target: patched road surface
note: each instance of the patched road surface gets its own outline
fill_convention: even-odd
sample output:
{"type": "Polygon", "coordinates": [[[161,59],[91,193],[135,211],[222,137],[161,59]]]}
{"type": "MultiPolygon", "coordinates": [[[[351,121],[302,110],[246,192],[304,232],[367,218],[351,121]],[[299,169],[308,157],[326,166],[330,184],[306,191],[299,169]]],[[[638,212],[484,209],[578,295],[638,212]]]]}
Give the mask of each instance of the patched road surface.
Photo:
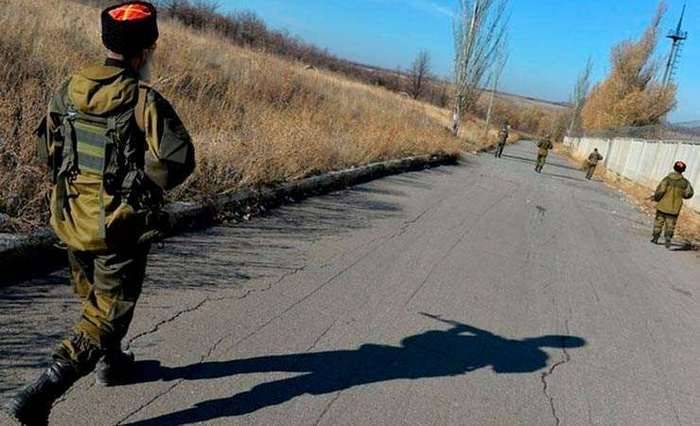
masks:
{"type": "MultiPolygon", "coordinates": [[[[552,156],[542,175],[534,173],[535,146],[524,143],[507,149],[501,161],[488,154],[466,158],[461,165],[396,176],[282,208],[250,222],[181,236],[152,251],[145,291],[127,342],[140,361],[133,384],[112,388],[94,386],[94,375],[85,378],[54,408],[51,424],[69,426],[218,424],[307,425],[700,425],[700,264],[697,252],[669,251],[649,243],[651,221],[600,182],[589,182],[563,159],[552,156]]],[[[0,290],[0,397],[4,398],[38,373],[52,347],[78,316],[79,307],[62,272],[0,290]]]]}

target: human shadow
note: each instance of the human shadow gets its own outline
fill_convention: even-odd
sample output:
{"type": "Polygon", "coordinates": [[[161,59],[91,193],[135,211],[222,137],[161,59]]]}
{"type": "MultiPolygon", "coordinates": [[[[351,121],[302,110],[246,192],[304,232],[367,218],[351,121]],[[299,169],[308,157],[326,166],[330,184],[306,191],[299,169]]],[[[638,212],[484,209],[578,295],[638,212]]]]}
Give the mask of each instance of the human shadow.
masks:
{"type": "Polygon", "coordinates": [[[696,251],[700,251],[700,245],[696,244],[695,244],[691,241],[683,241],[679,242],[676,242],[672,243],[672,246],[671,251],[675,252],[696,251]]]}
{"type": "Polygon", "coordinates": [[[554,173],[547,172],[543,172],[544,175],[552,177],[558,179],[562,179],[574,181],[579,182],[585,182],[584,178],[582,178],[566,175],[554,173]]]}
{"type": "Polygon", "coordinates": [[[457,376],[488,367],[498,374],[531,373],[546,368],[549,355],[542,348],[575,348],[584,346],[586,342],[582,337],[554,335],[527,338],[520,340],[507,338],[469,325],[442,319],[436,315],[422,314],[453,326],[448,330],[431,330],[404,338],[399,346],[365,344],[356,349],[268,356],[219,362],[208,362],[176,368],[150,366],[139,381],[163,380],[167,381],[182,380],[187,381],[216,379],[240,374],[281,372],[301,373],[292,377],[260,384],[247,391],[225,398],[201,402],[192,407],[150,419],[134,422],[129,425],[178,425],[209,421],[214,419],[245,415],[267,407],[278,405],[305,394],[322,395],[379,382],[457,376]]]}
{"type": "MultiPolygon", "coordinates": [[[[536,164],[536,158],[528,158],[517,155],[511,154],[506,154],[504,153],[502,157],[508,159],[522,162],[532,164],[536,164]]],[[[552,167],[556,167],[569,170],[576,171],[581,171],[578,168],[563,164],[556,161],[548,160],[546,166],[552,167]]]]}

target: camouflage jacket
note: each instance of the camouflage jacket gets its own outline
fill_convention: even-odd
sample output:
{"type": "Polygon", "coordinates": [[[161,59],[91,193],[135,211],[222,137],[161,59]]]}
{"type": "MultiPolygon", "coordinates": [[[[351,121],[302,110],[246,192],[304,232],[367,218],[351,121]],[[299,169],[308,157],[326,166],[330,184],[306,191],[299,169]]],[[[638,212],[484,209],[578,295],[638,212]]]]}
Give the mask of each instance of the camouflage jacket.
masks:
{"type": "Polygon", "coordinates": [[[589,155],[588,159],[588,163],[591,165],[597,165],[599,161],[603,160],[604,157],[599,153],[594,151],[589,155]]]}
{"type": "Polygon", "coordinates": [[[538,151],[538,155],[543,156],[547,156],[549,152],[549,150],[553,149],[553,145],[551,141],[548,139],[543,139],[537,143],[538,151]]]}
{"type": "Polygon", "coordinates": [[[657,210],[663,213],[671,215],[679,215],[682,208],[684,199],[691,199],[694,195],[694,190],[690,182],[677,172],[673,172],[664,178],[658,186],[654,195],[655,200],[659,203],[657,205],[657,210]]]}
{"type": "MultiPolygon", "coordinates": [[[[136,165],[150,185],[163,191],[171,189],[180,184],[193,172],[195,165],[194,147],[187,131],[174,109],[160,94],[139,80],[137,75],[114,60],[108,60],[105,65],[88,66],[70,77],[60,88],[50,102],[45,123],[45,136],[39,140],[39,156],[50,165],[55,164],[56,147],[67,144],[64,140],[65,118],[71,110],[97,117],[131,117],[119,127],[141,152],[136,165]]],[[[110,195],[105,192],[102,175],[82,170],[67,183],[67,203],[58,202],[57,184],[52,191],[51,214],[51,224],[58,236],[69,248],[80,251],[103,251],[109,249],[109,234],[130,234],[136,240],[144,230],[139,227],[140,222],[132,219],[135,213],[118,195],[110,195]]]]}
{"type": "Polygon", "coordinates": [[[500,145],[504,145],[507,143],[508,135],[509,137],[509,133],[506,129],[502,129],[499,131],[498,140],[498,144],[500,145]]]}

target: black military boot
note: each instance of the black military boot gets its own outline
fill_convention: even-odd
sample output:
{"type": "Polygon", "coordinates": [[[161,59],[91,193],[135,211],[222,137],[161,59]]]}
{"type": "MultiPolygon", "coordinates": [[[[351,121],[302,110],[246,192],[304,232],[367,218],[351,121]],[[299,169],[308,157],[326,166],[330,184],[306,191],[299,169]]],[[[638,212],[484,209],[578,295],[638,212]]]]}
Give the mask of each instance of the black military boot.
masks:
{"type": "Polygon", "coordinates": [[[123,351],[119,349],[107,351],[105,355],[98,363],[96,370],[96,384],[103,386],[117,386],[128,382],[129,377],[133,374],[133,370],[135,362],[135,357],[133,353],[129,351],[123,351]]]}
{"type": "Polygon", "coordinates": [[[665,241],[665,247],[666,249],[670,249],[672,246],[672,239],[667,237],[665,241]]]}
{"type": "Polygon", "coordinates": [[[654,244],[658,244],[658,243],[660,236],[661,235],[653,235],[652,240],[651,238],[651,243],[654,244]]]}
{"type": "Polygon", "coordinates": [[[76,369],[66,361],[56,361],[33,383],[27,386],[6,404],[5,408],[9,414],[22,424],[29,426],[43,426],[48,425],[49,416],[53,403],[69,389],[80,377],[76,369]]]}

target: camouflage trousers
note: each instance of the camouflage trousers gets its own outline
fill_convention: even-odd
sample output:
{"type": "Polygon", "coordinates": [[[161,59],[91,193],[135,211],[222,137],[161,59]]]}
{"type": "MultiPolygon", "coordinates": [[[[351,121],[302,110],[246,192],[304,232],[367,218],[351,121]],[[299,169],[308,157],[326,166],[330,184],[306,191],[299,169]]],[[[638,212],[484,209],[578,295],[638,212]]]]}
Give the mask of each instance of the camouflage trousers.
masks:
{"type": "Polygon", "coordinates": [[[588,163],[586,167],[587,169],[586,178],[589,180],[591,180],[595,172],[597,165],[589,164],[588,163]]]}
{"type": "Polygon", "coordinates": [[[69,251],[69,259],[72,284],[75,292],[81,299],[81,317],[70,336],[63,340],[54,353],[54,358],[69,362],[82,374],[86,374],[93,370],[101,357],[107,351],[121,349],[121,342],[127,332],[134,315],[134,309],[141,292],[145,275],[147,256],[151,246],[146,245],[115,253],[97,254],[93,253],[69,251]]]}
{"type": "Polygon", "coordinates": [[[501,158],[505,147],[505,143],[498,143],[498,144],[495,151],[495,157],[497,158],[501,158]]]}
{"type": "Polygon", "coordinates": [[[664,234],[665,238],[669,239],[673,238],[675,231],[676,223],[677,225],[678,216],[664,213],[657,210],[654,227],[653,234],[654,238],[661,236],[661,235],[665,227],[665,232],[664,234]]]}
{"type": "Polygon", "coordinates": [[[536,166],[535,170],[539,172],[541,172],[546,162],[547,156],[547,155],[538,154],[537,160],[536,162],[536,166]]]}

